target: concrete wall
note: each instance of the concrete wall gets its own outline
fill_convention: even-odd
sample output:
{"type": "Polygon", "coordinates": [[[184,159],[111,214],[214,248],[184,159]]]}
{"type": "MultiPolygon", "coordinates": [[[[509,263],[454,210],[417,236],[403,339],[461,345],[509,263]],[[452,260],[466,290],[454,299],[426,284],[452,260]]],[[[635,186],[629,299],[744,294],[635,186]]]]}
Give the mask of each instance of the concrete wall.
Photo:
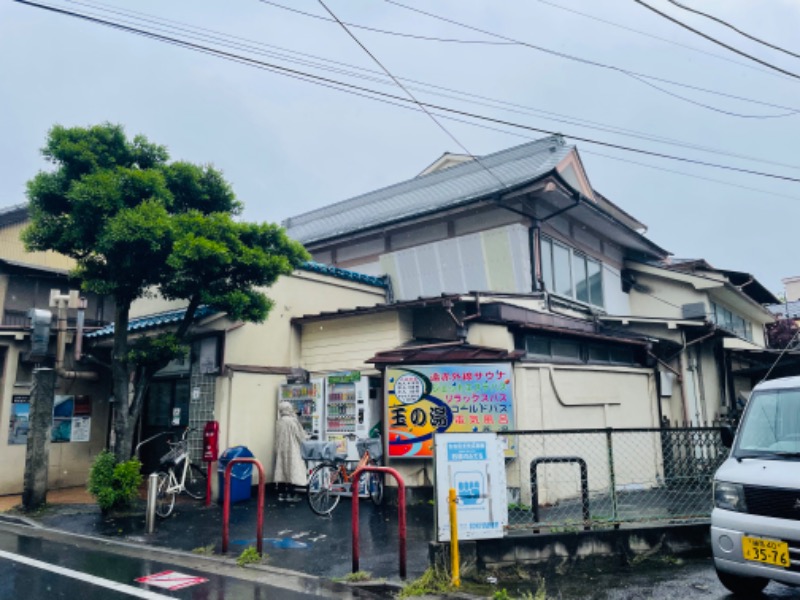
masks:
{"type": "MultiPolygon", "coordinates": [[[[108,392],[111,386],[107,378],[94,383],[65,380],[57,377],[55,394],[60,395],[87,395],[91,397],[91,425],[90,440],[86,442],[51,443],[50,448],[48,475],[49,486],[54,489],[84,485],[87,481],[89,469],[96,455],[106,446],[108,430],[109,413],[108,392]]],[[[9,427],[11,412],[11,400],[13,395],[31,395],[30,381],[16,383],[19,354],[27,350],[27,345],[22,343],[11,343],[5,346],[5,365],[0,383],[0,445],[2,457],[0,461],[0,495],[22,493],[26,451],[26,444],[9,445],[9,427]]]]}
{"type": "MultiPolygon", "coordinates": [[[[227,332],[225,359],[226,364],[240,364],[264,366],[300,366],[300,340],[291,323],[291,318],[360,306],[372,306],[385,301],[385,291],[381,288],[359,284],[313,273],[297,271],[290,276],[281,277],[266,293],[275,303],[267,320],[260,324],[250,323],[227,332]]],[[[305,369],[314,370],[304,364],[305,369]]]]}
{"type": "MultiPolygon", "coordinates": [[[[217,378],[215,414],[220,422],[220,451],[233,446],[246,446],[263,465],[266,472],[267,481],[271,481],[274,470],[274,429],[277,418],[277,401],[279,385],[286,382],[285,376],[258,374],[242,372],[231,372],[225,377],[217,378]]],[[[253,472],[253,484],[257,484],[257,473],[253,472]]]]}
{"type": "MultiPolygon", "coordinates": [[[[658,412],[653,372],[647,369],[617,368],[521,363],[515,366],[515,404],[516,430],[566,430],[590,428],[658,428],[658,412]]],[[[608,489],[610,478],[606,436],[602,432],[552,435],[516,436],[517,458],[507,464],[507,484],[515,500],[530,506],[530,464],[536,457],[577,456],[585,460],[588,468],[590,492],[608,489]]],[[[660,466],[660,449],[655,435],[644,434],[639,438],[615,448],[615,461],[621,467],[617,469],[617,485],[656,485],[654,466],[660,466]]],[[[580,481],[576,465],[543,465],[538,468],[540,504],[552,503],[561,499],[580,497],[580,481]]]]}

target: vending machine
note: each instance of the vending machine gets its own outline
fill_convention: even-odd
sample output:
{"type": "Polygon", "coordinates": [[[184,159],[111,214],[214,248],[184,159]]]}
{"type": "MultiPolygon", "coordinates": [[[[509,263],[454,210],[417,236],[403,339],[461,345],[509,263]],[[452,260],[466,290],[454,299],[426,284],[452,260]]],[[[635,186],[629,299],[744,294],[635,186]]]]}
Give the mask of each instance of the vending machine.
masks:
{"type": "Polygon", "coordinates": [[[370,394],[370,379],[357,371],[330,374],[325,378],[325,440],[337,442],[339,453],[346,454],[348,460],[359,460],[359,455],[356,446],[356,440],[367,438],[372,427],[378,420],[377,394],[370,394]]]}
{"type": "Polygon", "coordinates": [[[302,426],[312,436],[321,437],[322,433],[324,403],[323,401],[324,383],[322,379],[311,379],[308,383],[284,384],[279,387],[278,402],[288,401],[295,407],[295,411],[302,426]]]}

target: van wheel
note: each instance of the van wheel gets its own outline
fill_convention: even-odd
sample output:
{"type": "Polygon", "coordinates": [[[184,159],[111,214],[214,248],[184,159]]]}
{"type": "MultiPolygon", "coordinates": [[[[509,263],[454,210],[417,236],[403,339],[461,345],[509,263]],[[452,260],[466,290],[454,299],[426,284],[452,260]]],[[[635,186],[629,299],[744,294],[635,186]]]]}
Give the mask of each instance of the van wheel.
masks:
{"type": "Polygon", "coordinates": [[[717,569],[716,573],[722,585],[735,595],[742,597],[751,598],[761,592],[768,584],[770,580],[761,578],[740,576],[721,571],[717,569]]]}

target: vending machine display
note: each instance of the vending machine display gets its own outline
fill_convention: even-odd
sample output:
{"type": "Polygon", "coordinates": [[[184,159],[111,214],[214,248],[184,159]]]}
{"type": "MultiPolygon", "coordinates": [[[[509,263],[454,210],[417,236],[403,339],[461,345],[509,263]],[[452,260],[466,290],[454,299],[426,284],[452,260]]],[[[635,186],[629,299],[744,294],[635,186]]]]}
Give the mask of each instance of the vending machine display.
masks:
{"type": "Polygon", "coordinates": [[[325,436],[328,441],[337,441],[339,452],[347,455],[348,460],[358,460],[358,454],[355,443],[357,439],[367,438],[375,416],[372,404],[369,399],[369,381],[367,377],[363,377],[359,371],[331,374],[326,379],[326,394],[325,421],[326,425],[325,436]]]}
{"type": "Polygon", "coordinates": [[[278,402],[288,401],[295,407],[295,411],[302,426],[311,435],[320,436],[321,432],[323,403],[323,380],[312,380],[308,383],[296,384],[285,384],[280,386],[278,402]]]}

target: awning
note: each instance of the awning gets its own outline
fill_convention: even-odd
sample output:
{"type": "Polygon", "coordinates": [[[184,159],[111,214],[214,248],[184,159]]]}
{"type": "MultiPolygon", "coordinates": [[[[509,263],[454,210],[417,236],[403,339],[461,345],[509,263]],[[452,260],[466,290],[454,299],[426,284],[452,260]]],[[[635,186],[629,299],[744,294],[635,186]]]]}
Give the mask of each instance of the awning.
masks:
{"type": "Polygon", "coordinates": [[[472,345],[464,342],[453,342],[449,343],[433,344],[414,346],[406,346],[387,351],[380,352],[365,362],[377,365],[398,364],[457,363],[484,362],[513,361],[518,359],[524,355],[524,351],[519,350],[509,351],[502,349],[472,345]]]}

